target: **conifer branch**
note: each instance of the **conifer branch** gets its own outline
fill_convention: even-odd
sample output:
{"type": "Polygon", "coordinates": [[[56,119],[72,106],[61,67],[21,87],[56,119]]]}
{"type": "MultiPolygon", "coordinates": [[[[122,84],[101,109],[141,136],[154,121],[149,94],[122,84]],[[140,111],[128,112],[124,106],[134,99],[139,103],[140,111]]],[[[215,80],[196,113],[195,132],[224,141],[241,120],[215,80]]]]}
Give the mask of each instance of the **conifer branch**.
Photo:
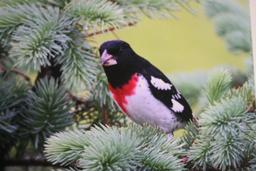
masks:
{"type": "Polygon", "coordinates": [[[178,157],[182,146],[176,141],[167,141],[167,136],[162,134],[160,131],[151,127],[143,127],[136,125],[132,125],[126,128],[108,127],[102,126],[93,128],[89,131],[84,132],[76,130],[77,131],[70,131],[59,133],[49,138],[46,145],[45,153],[48,160],[54,163],[58,163],[62,165],[66,165],[72,163],[76,163],[81,169],[97,170],[101,169],[106,170],[115,170],[122,169],[120,170],[132,169],[130,170],[138,169],[177,170],[182,170],[184,169],[178,157]]]}
{"type": "MultiPolygon", "coordinates": [[[[11,70],[10,68],[10,71],[18,75],[19,76],[23,77],[22,78],[30,83],[31,83],[31,80],[29,76],[20,70],[16,68],[12,68],[11,70]]],[[[0,73],[7,72],[7,70],[0,62],[0,73]]]]}
{"type": "Polygon", "coordinates": [[[22,77],[23,78],[25,79],[23,80],[29,81],[27,82],[31,83],[31,81],[30,77],[20,70],[15,68],[14,68],[9,71],[13,72],[18,75],[22,77]]]}
{"type": "Polygon", "coordinates": [[[241,7],[236,1],[228,0],[223,1],[221,0],[204,0],[203,4],[206,10],[207,15],[211,18],[215,25],[217,34],[223,38],[225,40],[228,47],[230,51],[235,52],[240,52],[238,51],[246,52],[248,52],[247,53],[251,51],[251,47],[250,28],[249,16],[246,10],[241,7]]]}
{"type": "Polygon", "coordinates": [[[230,74],[226,71],[224,70],[222,70],[217,72],[212,74],[212,75],[208,81],[205,90],[206,90],[205,92],[210,103],[212,104],[220,99],[221,99],[221,97],[225,96],[225,94],[230,88],[231,83],[232,79],[230,74]]]}
{"type": "Polygon", "coordinates": [[[67,101],[67,97],[66,92],[63,86],[57,84],[57,81],[51,78],[45,78],[40,80],[39,80],[36,86],[34,91],[30,91],[26,100],[26,104],[27,108],[22,117],[23,134],[26,135],[28,134],[33,136],[35,148],[41,148],[43,140],[53,133],[59,131],[72,124],[72,115],[70,111],[71,104],[67,101]]]}
{"type": "MultiPolygon", "coordinates": [[[[114,27],[110,27],[99,31],[93,32],[86,34],[86,37],[90,37],[102,34],[109,32],[115,31],[119,29],[116,28],[114,27]]],[[[137,24],[137,22],[129,22],[129,24],[128,22],[126,26],[125,24],[125,27],[129,27],[133,26],[137,24]]]]}

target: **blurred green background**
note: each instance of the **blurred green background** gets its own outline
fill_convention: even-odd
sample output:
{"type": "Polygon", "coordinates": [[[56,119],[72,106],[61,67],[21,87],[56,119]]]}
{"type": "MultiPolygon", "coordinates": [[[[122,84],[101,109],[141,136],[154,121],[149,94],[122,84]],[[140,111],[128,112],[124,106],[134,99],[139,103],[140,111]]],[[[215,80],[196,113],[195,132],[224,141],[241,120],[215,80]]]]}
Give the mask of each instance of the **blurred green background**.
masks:
{"type": "MultiPolygon", "coordinates": [[[[120,39],[127,41],[138,54],[147,59],[166,73],[193,71],[209,69],[219,65],[230,65],[240,69],[244,69],[244,64],[245,58],[249,56],[246,54],[232,54],[227,49],[224,41],[216,35],[213,24],[204,13],[204,11],[201,5],[196,3],[192,5],[195,12],[194,16],[185,9],[175,13],[176,19],[167,20],[165,19],[155,19],[153,20],[145,18],[135,26],[131,27],[127,27],[123,29],[115,31],[115,34],[111,33],[103,34],[95,36],[96,45],[98,46],[103,42],[107,40],[120,39]]],[[[247,3],[243,1],[245,5],[247,3]]]]}

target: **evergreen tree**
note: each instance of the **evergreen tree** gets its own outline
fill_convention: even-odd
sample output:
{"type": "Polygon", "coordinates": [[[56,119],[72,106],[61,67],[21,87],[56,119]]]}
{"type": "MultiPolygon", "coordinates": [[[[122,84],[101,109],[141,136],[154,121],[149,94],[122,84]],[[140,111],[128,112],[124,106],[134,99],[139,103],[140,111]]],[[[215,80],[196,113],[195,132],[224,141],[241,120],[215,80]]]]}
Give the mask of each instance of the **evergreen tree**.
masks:
{"type": "MultiPolygon", "coordinates": [[[[0,155],[0,170],[7,165],[53,165],[46,161],[42,153],[44,142],[51,134],[75,127],[91,130],[92,125],[101,123],[115,126],[125,125],[126,121],[108,94],[106,83],[106,78],[98,64],[97,49],[89,37],[124,27],[135,25],[144,14],[150,17],[173,17],[172,13],[181,8],[190,9],[189,2],[185,0],[133,0],[129,1],[119,0],[1,0],[0,5],[0,155]]],[[[112,150],[112,142],[116,144],[121,152],[119,156],[111,156],[113,161],[117,160],[122,162],[110,168],[117,169],[127,167],[136,168],[143,164],[148,167],[152,165],[151,161],[160,161],[163,156],[159,154],[155,155],[158,149],[153,146],[153,140],[136,140],[130,129],[123,129],[121,141],[118,137],[114,140],[109,139],[109,144],[100,141],[107,152],[112,150]],[[139,161],[135,160],[127,162],[126,157],[132,156],[140,158],[144,156],[153,154],[151,159],[145,158],[139,161]],[[151,145],[152,151],[145,151],[144,144],[151,145]],[[134,147],[142,149],[141,153],[137,152],[134,147]],[[126,144],[131,146],[127,149],[123,148],[126,144]],[[129,138],[135,141],[129,144],[129,138]],[[130,137],[125,137],[130,133],[130,137]]],[[[84,145],[78,143],[84,140],[84,136],[78,131],[73,136],[81,135],[81,140],[70,144],[77,144],[76,153],[69,152],[68,160],[63,159],[64,164],[71,164],[84,152],[80,151],[84,145]]],[[[152,132],[151,136],[156,138],[155,142],[159,142],[163,146],[169,149],[179,148],[165,142],[163,137],[158,137],[152,132]]],[[[95,163],[88,164],[85,157],[81,164],[86,168],[93,170],[95,163]]],[[[116,128],[106,129],[106,134],[114,131],[117,136],[120,130],[116,128]]],[[[98,157],[93,148],[88,154],[93,154],[92,158],[98,157]]],[[[182,167],[175,160],[171,167],[182,167]]],[[[96,133],[93,140],[93,135],[88,137],[93,141],[99,139],[96,133]]],[[[165,167],[164,163],[171,165],[165,158],[162,165],[156,167],[165,167]]],[[[99,127],[92,129],[104,134],[99,127]]],[[[138,132],[137,137],[145,136],[138,132]]],[[[171,156],[168,158],[176,158],[171,156]]]]}
{"type": "MultiPolygon", "coordinates": [[[[104,126],[96,127],[88,131],[74,130],[59,133],[52,136],[48,139],[45,148],[46,157],[51,162],[65,166],[73,170],[208,170],[218,171],[235,170],[256,170],[256,157],[255,134],[256,122],[254,88],[251,72],[246,73],[246,80],[239,84],[234,84],[234,74],[229,70],[220,70],[211,73],[208,77],[207,81],[202,82],[203,86],[194,83],[199,79],[185,81],[181,79],[175,79],[182,87],[182,91],[190,92],[195,90],[202,93],[186,93],[185,95],[194,103],[202,103],[200,112],[196,113],[197,122],[192,122],[185,127],[186,132],[184,136],[180,138],[174,139],[168,141],[165,135],[157,130],[146,125],[142,126],[132,124],[127,127],[108,127],[104,126]]],[[[218,35],[224,38],[229,48],[233,52],[250,52],[251,46],[249,37],[250,33],[248,25],[248,15],[235,1],[207,0],[203,2],[208,15],[214,22],[218,35]],[[236,19],[237,16],[240,20],[236,19]]]]}

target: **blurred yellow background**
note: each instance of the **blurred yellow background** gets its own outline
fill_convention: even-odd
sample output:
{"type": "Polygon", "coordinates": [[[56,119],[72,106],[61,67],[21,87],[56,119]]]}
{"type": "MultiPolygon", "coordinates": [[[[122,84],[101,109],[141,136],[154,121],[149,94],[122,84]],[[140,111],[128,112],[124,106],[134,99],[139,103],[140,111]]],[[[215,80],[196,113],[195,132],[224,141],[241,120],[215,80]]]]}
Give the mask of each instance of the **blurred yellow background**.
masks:
{"type": "MultiPolygon", "coordinates": [[[[219,65],[224,65],[228,64],[242,69],[244,66],[244,59],[248,56],[245,54],[233,55],[228,51],[224,42],[221,38],[216,35],[213,24],[204,13],[203,7],[199,4],[194,4],[193,9],[197,11],[194,15],[184,10],[182,10],[176,13],[177,19],[155,19],[153,20],[145,18],[135,26],[125,28],[115,31],[115,32],[119,39],[127,41],[138,54],[147,59],[166,73],[201,70],[212,68],[219,65]]],[[[112,33],[106,33],[94,37],[98,47],[103,42],[108,40],[117,39],[117,37],[112,33]]]]}

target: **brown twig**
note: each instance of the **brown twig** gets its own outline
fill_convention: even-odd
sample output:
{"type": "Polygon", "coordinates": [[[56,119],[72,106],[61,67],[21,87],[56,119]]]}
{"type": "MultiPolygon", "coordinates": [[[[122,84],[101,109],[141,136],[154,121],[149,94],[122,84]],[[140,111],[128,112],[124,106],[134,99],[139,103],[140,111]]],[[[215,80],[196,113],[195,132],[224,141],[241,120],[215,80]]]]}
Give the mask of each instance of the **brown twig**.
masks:
{"type": "Polygon", "coordinates": [[[24,80],[29,81],[27,82],[31,82],[31,81],[30,77],[26,75],[26,74],[19,70],[15,68],[11,69],[10,71],[24,78],[24,80]]]}
{"type": "MultiPolygon", "coordinates": [[[[102,30],[91,33],[89,33],[85,36],[88,37],[89,37],[101,34],[108,32],[112,32],[118,28],[115,27],[112,27],[102,30]]],[[[128,27],[133,26],[138,23],[136,22],[131,22],[126,25],[128,27]]]]}
{"type": "Polygon", "coordinates": [[[105,106],[104,106],[102,110],[103,124],[105,125],[109,125],[110,124],[109,115],[107,110],[105,106]]]}
{"type": "MultiPolygon", "coordinates": [[[[15,73],[16,75],[17,73],[17,75],[22,77],[22,78],[30,83],[31,83],[31,80],[29,76],[24,73],[20,70],[17,69],[17,68],[13,68],[8,71],[15,73]]],[[[0,73],[6,72],[7,70],[1,63],[0,66],[0,73]]]]}

